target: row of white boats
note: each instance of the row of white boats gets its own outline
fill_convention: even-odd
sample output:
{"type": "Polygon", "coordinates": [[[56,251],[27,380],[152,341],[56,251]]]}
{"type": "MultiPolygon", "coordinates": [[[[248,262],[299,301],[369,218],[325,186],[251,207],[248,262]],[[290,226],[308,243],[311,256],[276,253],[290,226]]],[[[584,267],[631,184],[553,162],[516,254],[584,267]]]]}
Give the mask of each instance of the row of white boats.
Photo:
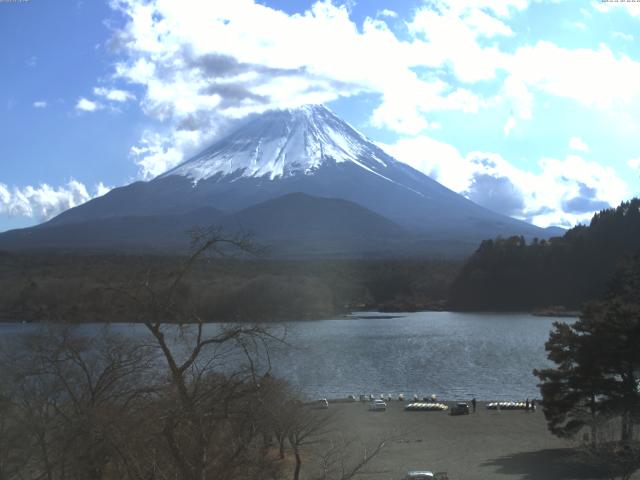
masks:
{"type": "MultiPolygon", "coordinates": [[[[386,401],[391,401],[395,400],[400,401],[405,401],[405,395],[401,393],[394,397],[389,394],[380,394],[379,396],[375,396],[372,394],[366,395],[362,394],[357,397],[354,395],[350,395],[347,397],[349,401],[355,402],[356,401],[367,402],[371,402],[378,399],[386,401]]],[[[437,396],[434,394],[429,396],[423,396],[421,399],[418,395],[414,395],[412,399],[413,402],[418,402],[421,400],[424,402],[434,402],[437,400],[437,396]]]]}
{"type": "MultiPolygon", "coordinates": [[[[445,403],[437,402],[437,395],[423,396],[413,395],[412,402],[405,406],[405,410],[416,411],[447,411],[449,408],[445,403]]],[[[486,409],[493,410],[535,410],[536,406],[535,401],[502,401],[498,402],[490,402],[486,404],[486,409]]],[[[354,402],[358,401],[365,402],[387,402],[395,400],[402,402],[406,400],[404,394],[399,394],[395,397],[389,394],[381,394],[375,397],[373,394],[365,395],[362,394],[357,397],[354,395],[349,395],[348,400],[354,402]]]]}
{"type": "Polygon", "coordinates": [[[449,409],[447,405],[443,403],[418,402],[417,402],[415,403],[410,403],[405,406],[405,410],[410,411],[445,411],[449,409]]]}
{"type": "Polygon", "coordinates": [[[491,402],[486,405],[486,408],[490,410],[535,410],[536,407],[535,402],[514,402],[510,401],[508,402],[491,402]]]}

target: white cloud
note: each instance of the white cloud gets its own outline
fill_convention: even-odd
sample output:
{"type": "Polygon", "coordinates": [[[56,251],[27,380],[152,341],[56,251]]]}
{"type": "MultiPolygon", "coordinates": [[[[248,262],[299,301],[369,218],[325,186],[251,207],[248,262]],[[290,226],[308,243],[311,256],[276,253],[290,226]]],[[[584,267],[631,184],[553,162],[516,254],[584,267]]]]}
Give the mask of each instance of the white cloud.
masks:
{"type": "Polygon", "coordinates": [[[541,217],[548,219],[565,217],[564,222],[569,225],[590,220],[593,212],[610,206],[615,206],[628,197],[630,192],[626,183],[620,179],[612,168],[604,166],[596,162],[588,161],[576,155],[569,155],[563,160],[548,158],[544,158],[539,161],[542,172],[538,177],[538,181],[533,184],[538,193],[533,199],[534,203],[542,207],[548,207],[553,210],[541,217]]]}
{"type": "MultiPolygon", "coordinates": [[[[366,61],[364,70],[352,58],[370,59],[375,55],[389,55],[384,51],[375,51],[380,38],[389,34],[383,21],[367,19],[362,35],[349,18],[347,9],[326,3],[315,4],[312,10],[302,15],[291,16],[249,1],[239,1],[225,4],[190,0],[179,5],[168,2],[152,2],[148,5],[133,1],[120,3],[132,20],[126,28],[129,61],[118,64],[118,75],[146,87],[145,106],[150,113],[170,111],[171,115],[188,115],[202,108],[211,109],[217,107],[229,116],[250,110],[260,111],[272,106],[294,106],[309,102],[321,92],[326,100],[336,98],[341,93],[350,94],[363,90],[380,75],[368,77],[372,70],[366,61]],[[343,50],[343,54],[335,55],[337,50],[343,50]]],[[[383,68],[379,65],[375,73],[382,74],[383,68]]]]}
{"type": "Polygon", "coordinates": [[[75,108],[79,111],[88,112],[93,112],[102,108],[101,104],[97,102],[91,101],[83,97],[77,101],[75,108]]]}
{"type": "MultiPolygon", "coordinates": [[[[476,44],[479,38],[489,39],[514,34],[505,22],[512,12],[526,8],[528,1],[510,0],[497,5],[493,2],[436,2],[437,12],[432,8],[420,7],[410,25],[413,37],[403,41],[393,33],[383,19],[394,16],[390,11],[380,11],[377,19],[367,17],[360,26],[352,22],[347,8],[327,1],[316,2],[305,14],[290,15],[247,0],[225,3],[188,0],[179,4],[160,1],[121,0],[113,3],[131,20],[116,37],[127,56],[116,67],[116,76],[144,87],[143,108],[146,113],[162,120],[178,123],[191,116],[214,111],[219,118],[235,118],[273,108],[292,107],[307,103],[325,103],[340,97],[366,92],[379,94],[382,102],[371,116],[371,124],[413,134],[434,126],[428,117],[430,112],[448,110],[476,112],[483,108],[484,100],[468,88],[454,87],[450,81],[417,73],[416,67],[441,68],[450,63],[461,78],[471,81],[493,78],[497,67],[504,64],[504,55],[494,47],[481,48],[476,44]]],[[[206,131],[203,136],[211,137],[212,131],[206,131]]]]}
{"type": "Polygon", "coordinates": [[[5,205],[9,203],[11,198],[11,194],[7,188],[4,184],[0,183],[0,205],[5,205]]]}
{"type": "Polygon", "coordinates": [[[581,15],[587,18],[592,18],[592,16],[593,16],[591,12],[585,8],[580,8],[579,12],[580,10],[581,15]]]}
{"type": "Polygon", "coordinates": [[[417,40],[425,39],[425,45],[420,49],[430,51],[435,66],[449,65],[459,80],[468,83],[494,79],[496,75],[496,70],[504,64],[506,56],[495,47],[481,47],[478,40],[502,36],[512,36],[514,33],[509,26],[500,19],[487,13],[472,2],[454,2],[450,3],[436,2],[439,8],[422,8],[417,11],[412,21],[408,23],[409,30],[417,40]]]}
{"type": "Polygon", "coordinates": [[[96,87],[93,91],[95,95],[103,97],[110,101],[119,102],[125,102],[129,100],[136,98],[132,93],[124,90],[116,89],[110,89],[102,87],[96,87]]]}
{"type": "Polygon", "coordinates": [[[111,189],[100,183],[95,186],[93,193],[89,192],[84,184],[72,179],[66,185],[56,188],[44,183],[36,187],[32,186],[10,188],[4,184],[0,183],[0,214],[12,216],[20,216],[33,218],[39,221],[44,221],[49,219],[63,211],[81,204],[95,197],[106,193],[111,189]]]}
{"type": "Polygon", "coordinates": [[[319,2],[306,14],[292,16],[246,0],[234,2],[209,2],[190,0],[178,4],[160,1],[147,3],[131,0],[117,3],[130,20],[121,35],[128,58],[116,66],[116,76],[144,87],[143,110],[149,115],[169,123],[174,129],[164,133],[162,142],[153,132],[147,132],[132,152],[145,179],[180,161],[184,154],[182,147],[189,148],[196,142],[214,136],[224,121],[273,108],[295,107],[307,103],[326,103],[341,96],[384,89],[376,85],[394,78],[402,78],[405,85],[416,81],[416,75],[405,67],[409,51],[384,64],[372,61],[377,55],[384,60],[397,53],[400,43],[381,20],[366,19],[361,33],[350,20],[347,8],[319,2]],[[194,123],[196,118],[199,128],[186,132],[179,126],[194,123]],[[353,58],[364,59],[354,63],[353,58]]]}
{"type": "Polygon", "coordinates": [[[367,92],[380,99],[368,119],[372,125],[415,137],[398,141],[392,148],[409,163],[430,174],[449,187],[493,207],[502,201],[509,212],[541,224],[566,224],[587,219],[587,209],[621,200],[628,187],[609,170],[576,157],[538,160],[539,173],[525,172],[492,153],[462,156],[454,147],[419,134],[438,127],[431,117],[434,112],[453,111],[472,113],[500,105],[510,113],[502,130],[508,137],[518,125],[533,118],[538,93],[568,99],[588,108],[634,117],[640,97],[640,63],[603,45],[596,48],[564,48],[547,41],[522,45],[512,27],[512,17],[529,6],[528,0],[434,0],[420,6],[406,22],[409,36],[397,36],[384,21],[394,15],[383,11],[357,25],[351,20],[348,8],[327,1],[317,2],[303,14],[291,15],[248,0],[230,2],[142,0],[112,0],[129,20],[116,37],[123,54],[115,69],[116,78],[142,87],[141,105],[145,113],[164,122],[163,131],[146,131],[131,153],[146,180],[174,166],[221,131],[229,120],[273,108],[295,107],[305,103],[322,103],[367,92]],[[500,42],[508,37],[520,47],[502,51],[500,42]],[[583,169],[593,175],[585,179],[568,167],[583,169]],[[484,198],[479,192],[482,185],[495,194],[484,198]],[[434,156],[416,153],[418,145],[434,156]],[[503,199],[511,194],[511,203],[503,199]]]}
{"type": "Polygon", "coordinates": [[[577,151],[584,152],[589,152],[589,146],[580,138],[575,136],[570,138],[569,145],[570,149],[577,151]]]}
{"type": "Polygon", "coordinates": [[[130,153],[140,168],[140,172],[143,179],[149,180],[157,176],[174,167],[183,161],[184,157],[184,152],[200,144],[202,140],[201,133],[199,130],[190,131],[176,130],[167,135],[163,135],[152,131],[145,131],[138,145],[132,147],[130,153]]]}
{"type": "Polygon", "coordinates": [[[498,78],[496,73],[503,69],[507,74],[499,97],[513,104],[514,119],[531,119],[534,100],[532,88],[554,95],[572,98],[586,105],[610,108],[613,103],[623,104],[638,94],[640,65],[627,57],[615,55],[603,45],[599,50],[561,48],[547,41],[520,48],[512,53],[501,51],[492,40],[515,35],[508,23],[512,14],[528,8],[528,0],[510,0],[501,2],[460,0],[450,1],[437,0],[416,9],[407,24],[411,37],[407,40],[399,39],[382,19],[365,18],[360,28],[351,20],[347,7],[334,5],[327,1],[315,3],[305,14],[292,15],[246,0],[224,4],[195,0],[186,0],[179,5],[164,1],[121,0],[113,2],[130,20],[117,37],[127,57],[116,66],[116,76],[145,87],[142,103],[145,112],[162,120],[180,121],[189,115],[215,110],[219,116],[234,118],[267,109],[330,101],[340,97],[366,92],[379,94],[382,102],[372,113],[371,124],[405,133],[414,134],[430,127],[429,112],[448,110],[476,112],[493,102],[483,98],[471,88],[453,86],[449,77],[440,73],[450,70],[458,81],[469,84],[498,78]],[[611,88],[621,80],[624,88],[611,88]]]}
{"type": "Polygon", "coordinates": [[[384,9],[378,12],[378,16],[394,18],[396,18],[398,17],[398,13],[392,10],[388,9],[384,9]]]}
{"type": "Polygon", "coordinates": [[[519,119],[526,120],[531,119],[533,114],[533,108],[534,100],[533,95],[528,88],[525,81],[521,78],[511,75],[505,79],[503,84],[501,94],[508,102],[512,110],[519,119]]]}
{"type": "MultiPolygon", "coordinates": [[[[528,221],[543,227],[551,225],[572,226],[579,222],[587,222],[595,211],[618,204],[629,196],[628,185],[616,175],[613,169],[585,159],[576,155],[569,155],[563,159],[542,158],[538,161],[539,173],[535,173],[516,167],[498,154],[490,152],[471,152],[464,156],[452,145],[422,135],[401,139],[393,145],[380,145],[391,155],[428,175],[449,188],[490,209],[528,221]]],[[[640,168],[640,159],[636,164],[640,168]]]]}
{"type": "Polygon", "coordinates": [[[47,107],[48,105],[48,103],[47,102],[43,100],[41,100],[33,102],[33,107],[42,109],[47,107]]]}
{"type": "Polygon", "coordinates": [[[622,10],[627,11],[625,12],[634,17],[640,17],[640,4],[632,0],[612,1],[592,0],[591,4],[594,9],[601,13],[608,13],[613,11],[622,10]]]}
{"type": "Polygon", "coordinates": [[[99,197],[104,195],[111,191],[113,187],[105,185],[101,182],[99,182],[95,187],[95,197],[99,197]]]}
{"type": "Polygon", "coordinates": [[[541,41],[532,46],[519,47],[509,60],[506,68],[510,73],[530,86],[554,96],[572,99],[585,106],[604,110],[627,105],[640,98],[640,63],[622,54],[616,55],[604,44],[598,50],[584,49],[565,49],[546,41],[541,41]]]}
{"type": "Polygon", "coordinates": [[[640,171],[640,157],[636,157],[638,158],[634,158],[627,161],[627,165],[632,169],[638,171],[640,171]]]}
{"type": "Polygon", "coordinates": [[[621,39],[625,41],[633,41],[635,37],[631,34],[616,31],[612,33],[613,37],[621,39]]]}
{"type": "Polygon", "coordinates": [[[484,12],[489,11],[498,18],[509,18],[512,14],[525,9],[529,6],[529,0],[504,0],[500,1],[490,0],[433,0],[432,2],[436,9],[441,11],[445,9],[458,14],[463,14],[479,10],[484,12]]]}
{"type": "Polygon", "coordinates": [[[425,135],[402,138],[393,144],[387,144],[379,143],[379,146],[395,158],[430,176],[449,188],[457,192],[465,190],[468,186],[471,177],[474,172],[474,167],[465,160],[456,147],[450,144],[442,142],[425,135]]]}
{"type": "Polygon", "coordinates": [[[371,116],[371,125],[381,128],[385,127],[395,131],[410,134],[417,134],[424,130],[438,127],[438,123],[429,121],[426,115],[429,111],[436,110],[444,111],[451,110],[457,110],[472,113],[479,111],[481,102],[473,93],[464,89],[458,89],[447,92],[448,86],[442,82],[433,82],[429,84],[414,85],[388,92],[383,96],[381,104],[374,110],[371,116]]]}
{"type": "Polygon", "coordinates": [[[512,116],[510,116],[503,127],[503,131],[505,136],[509,136],[510,132],[515,128],[516,124],[515,118],[512,116]]]}

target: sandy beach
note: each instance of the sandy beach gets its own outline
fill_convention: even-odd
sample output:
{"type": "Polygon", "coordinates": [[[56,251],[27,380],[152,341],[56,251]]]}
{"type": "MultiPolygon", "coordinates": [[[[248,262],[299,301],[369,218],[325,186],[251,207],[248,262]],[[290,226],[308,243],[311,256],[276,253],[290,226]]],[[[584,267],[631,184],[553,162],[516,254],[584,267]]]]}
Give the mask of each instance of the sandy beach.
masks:
{"type": "Polygon", "coordinates": [[[594,479],[601,478],[597,470],[580,462],[573,448],[574,442],[556,438],[548,432],[543,414],[539,408],[536,412],[487,410],[484,402],[478,402],[477,412],[469,415],[452,416],[445,412],[408,412],[404,410],[406,402],[391,401],[386,412],[369,412],[366,403],[333,403],[330,408],[341,430],[351,436],[358,436],[370,445],[380,438],[393,436],[382,452],[369,463],[356,478],[376,480],[399,480],[410,469],[424,469],[447,473],[450,480],[501,480],[512,479],[531,480],[594,479]]]}

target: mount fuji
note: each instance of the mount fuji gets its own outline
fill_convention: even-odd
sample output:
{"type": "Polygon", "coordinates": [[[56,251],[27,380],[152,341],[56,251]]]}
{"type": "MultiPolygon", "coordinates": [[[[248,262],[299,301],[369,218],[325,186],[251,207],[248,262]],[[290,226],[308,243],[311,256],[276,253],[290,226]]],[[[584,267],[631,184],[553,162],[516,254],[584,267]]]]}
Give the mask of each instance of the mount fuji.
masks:
{"type": "Polygon", "coordinates": [[[0,235],[0,248],[143,250],[172,250],[184,248],[187,242],[185,231],[193,225],[216,225],[228,231],[241,231],[254,234],[258,243],[267,243],[280,255],[382,255],[458,255],[470,253],[484,238],[516,235],[545,238],[557,233],[487,210],[443,186],[424,174],[393,158],[324,106],[310,105],[295,109],[270,111],[256,117],[194,157],[148,182],[138,182],[115,189],[103,196],[66,211],[47,222],[32,228],[11,231],[0,235]]]}

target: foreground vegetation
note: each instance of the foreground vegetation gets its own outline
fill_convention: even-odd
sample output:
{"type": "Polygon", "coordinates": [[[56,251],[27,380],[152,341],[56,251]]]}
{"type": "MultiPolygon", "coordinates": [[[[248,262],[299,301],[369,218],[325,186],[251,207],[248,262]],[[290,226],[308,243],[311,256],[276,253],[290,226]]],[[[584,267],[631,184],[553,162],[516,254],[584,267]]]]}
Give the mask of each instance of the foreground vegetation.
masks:
{"type": "Polygon", "coordinates": [[[306,479],[348,480],[384,447],[385,438],[368,438],[366,442],[352,437],[337,424],[328,410],[319,410],[308,404],[286,383],[270,376],[264,340],[270,336],[268,331],[254,326],[230,328],[210,336],[201,336],[192,325],[174,342],[164,341],[172,332],[160,326],[155,342],[152,335],[138,340],[104,332],[96,338],[82,337],[58,326],[4,345],[0,383],[0,479],[93,480],[144,480],[155,479],[208,480],[241,479],[254,480],[306,479]],[[313,443],[314,456],[307,451],[313,443]]]}
{"type": "MultiPolygon", "coordinates": [[[[398,305],[398,299],[431,299],[444,294],[456,264],[432,262],[416,266],[404,262],[364,263],[279,263],[205,258],[206,253],[223,242],[244,252],[253,248],[242,241],[213,236],[196,239],[193,255],[179,258],[125,257],[34,257],[4,256],[7,312],[23,312],[37,318],[70,322],[87,320],[125,319],[143,324],[146,336],[123,338],[106,333],[88,339],[60,326],[4,344],[0,374],[0,478],[93,479],[294,479],[348,480],[380,453],[390,437],[368,438],[366,443],[350,437],[328,410],[313,409],[289,384],[271,376],[270,345],[283,342],[275,330],[253,323],[234,323],[204,330],[205,320],[245,320],[258,317],[283,319],[283,315],[309,311],[307,301],[318,300],[316,314],[368,306],[354,303],[366,298],[398,305]],[[257,276],[272,276],[241,297],[257,276]],[[10,282],[19,272],[22,283],[10,282]]],[[[542,406],[550,432],[560,437],[582,438],[581,451],[608,476],[628,479],[640,466],[640,349],[640,256],[635,256],[612,278],[608,295],[586,306],[579,321],[572,325],[556,323],[546,347],[555,367],[534,372],[541,379],[542,406]]]]}
{"type": "Polygon", "coordinates": [[[147,332],[142,338],[128,338],[105,333],[88,339],[60,325],[4,344],[0,374],[0,479],[44,478],[48,480],[175,479],[185,480],[236,479],[260,480],[289,478],[298,480],[307,461],[306,448],[311,443],[317,444],[314,468],[304,478],[348,480],[384,446],[384,440],[362,447],[363,454],[353,456],[354,446],[332,422],[328,412],[309,408],[289,385],[271,376],[269,345],[281,341],[272,331],[254,324],[228,325],[205,332],[203,318],[184,298],[185,284],[206,252],[226,242],[243,251],[250,247],[240,242],[214,236],[198,239],[193,254],[182,261],[175,271],[160,284],[151,283],[146,275],[111,285],[112,301],[123,300],[147,332]]]}

